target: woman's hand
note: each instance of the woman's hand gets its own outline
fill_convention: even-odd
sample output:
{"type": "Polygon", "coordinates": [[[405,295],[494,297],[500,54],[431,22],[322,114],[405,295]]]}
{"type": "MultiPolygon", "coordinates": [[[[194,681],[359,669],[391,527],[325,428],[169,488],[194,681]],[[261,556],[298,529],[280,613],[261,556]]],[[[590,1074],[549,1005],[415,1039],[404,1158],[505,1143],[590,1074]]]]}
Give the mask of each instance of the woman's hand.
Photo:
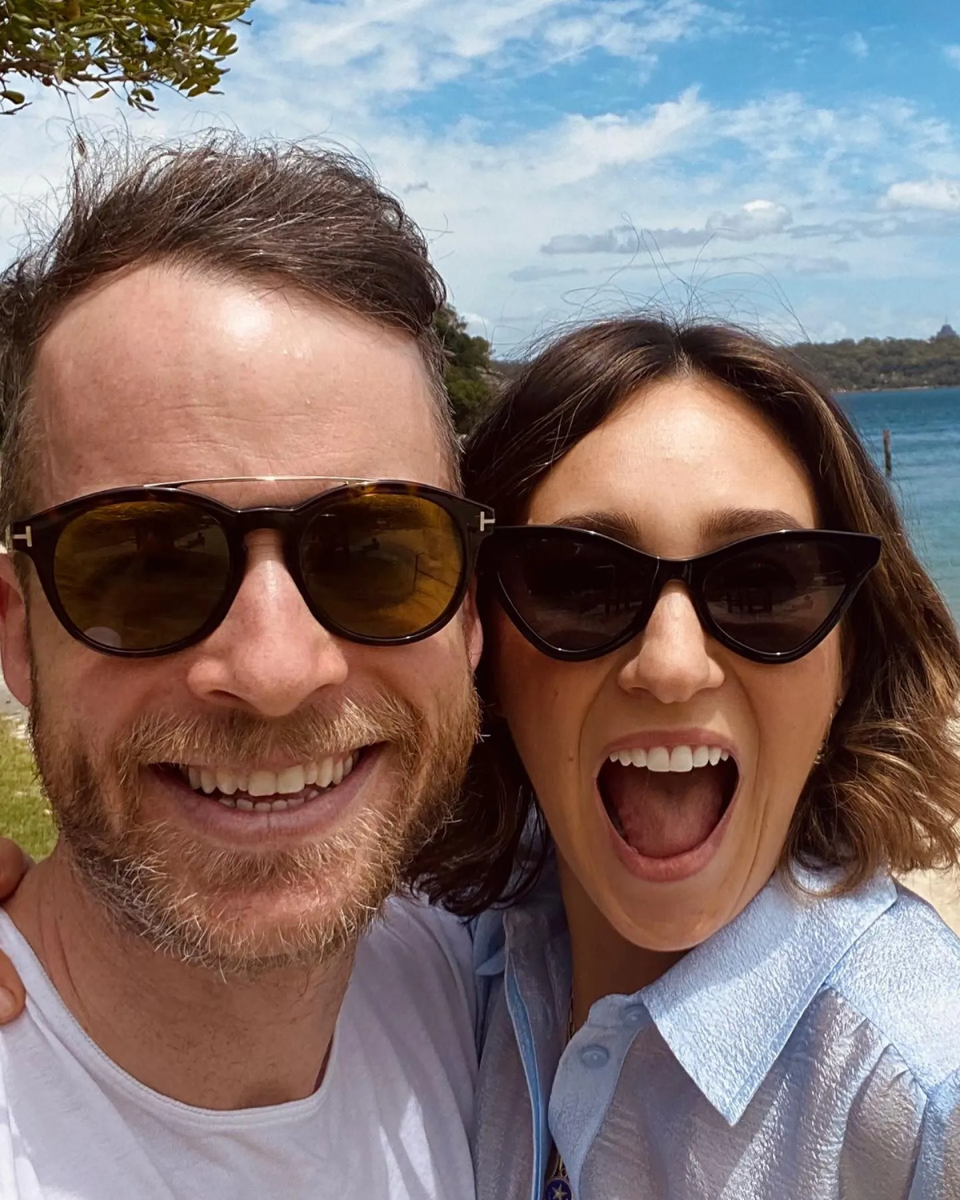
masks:
{"type": "MultiPolygon", "coordinates": [[[[33,860],[11,839],[0,837],[0,901],[7,899],[15,891],[26,872],[33,864],[33,860]]],[[[21,979],[7,955],[0,951],[0,1025],[8,1023],[21,1014],[25,1002],[25,992],[21,979]]]]}

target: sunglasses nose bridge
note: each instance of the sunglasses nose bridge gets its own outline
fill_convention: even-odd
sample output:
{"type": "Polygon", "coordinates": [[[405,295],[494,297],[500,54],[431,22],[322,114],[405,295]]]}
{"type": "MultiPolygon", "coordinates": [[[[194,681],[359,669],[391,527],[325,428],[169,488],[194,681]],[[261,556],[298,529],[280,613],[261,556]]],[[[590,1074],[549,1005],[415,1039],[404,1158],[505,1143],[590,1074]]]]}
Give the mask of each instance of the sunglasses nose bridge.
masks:
{"type": "Polygon", "coordinates": [[[239,560],[241,574],[245,574],[248,557],[248,539],[253,535],[263,533],[277,534],[285,567],[294,580],[299,590],[304,591],[300,569],[300,539],[308,516],[295,509],[265,506],[237,511],[233,514],[231,534],[232,552],[239,560]]]}
{"type": "Polygon", "coordinates": [[[664,589],[670,582],[681,582],[692,596],[693,590],[693,560],[678,560],[662,558],[657,558],[653,581],[650,591],[649,609],[651,613],[658,603],[662,595],[664,589]]]}
{"type": "Polygon", "coordinates": [[[645,631],[657,608],[668,584],[675,582],[682,584],[700,623],[704,624],[702,608],[697,596],[698,578],[696,567],[697,559],[678,559],[656,558],[653,579],[649,590],[647,603],[642,611],[637,614],[633,630],[634,635],[645,631]]]}

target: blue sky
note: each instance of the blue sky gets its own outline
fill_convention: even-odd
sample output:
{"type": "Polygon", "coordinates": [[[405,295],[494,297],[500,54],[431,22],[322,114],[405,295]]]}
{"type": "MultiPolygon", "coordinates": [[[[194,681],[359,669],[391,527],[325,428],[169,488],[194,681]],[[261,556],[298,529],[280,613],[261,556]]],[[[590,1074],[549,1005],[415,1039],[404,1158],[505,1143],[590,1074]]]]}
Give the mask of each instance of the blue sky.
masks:
{"type": "MultiPolygon", "coordinates": [[[[652,303],[738,321],[786,339],[930,335],[947,319],[960,328],[960,15],[944,0],[793,0],[599,0],[255,0],[221,96],[190,102],[166,93],[155,116],[130,115],[114,101],[74,101],[70,110],[88,132],[126,122],[138,136],[161,139],[224,124],[250,134],[334,140],[367,158],[425,229],[458,309],[504,354],[516,354],[557,324],[652,303]]],[[[23,228],[24,210],[64,180],[72,114],[61,99],[37,88],[33,107],[0,122],[0,260],[10,256],[23,228]]]]}

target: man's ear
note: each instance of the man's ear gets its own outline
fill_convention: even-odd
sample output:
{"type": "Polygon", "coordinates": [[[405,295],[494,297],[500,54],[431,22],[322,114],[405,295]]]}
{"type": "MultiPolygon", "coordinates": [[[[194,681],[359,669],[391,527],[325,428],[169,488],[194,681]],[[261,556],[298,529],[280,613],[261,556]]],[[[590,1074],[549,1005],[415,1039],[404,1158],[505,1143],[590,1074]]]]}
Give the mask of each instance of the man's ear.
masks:
{"type": "Polygon", "coordinates": [[[31,677],[26,602],[23,589],[23,584],[17,574],[11,554],[0,551],[0,660],[4,679],[10,691],[17,700],[27,708],[31,702],[31,677]]]}
{"type": "Polygon", "coordinates": [[[483,632],[476,600],[476,581],[471,584],[464,602],[462,613],[463,617],[465,635],[471,668],[475,671],[479,662],[483,647],[483,632]]]}

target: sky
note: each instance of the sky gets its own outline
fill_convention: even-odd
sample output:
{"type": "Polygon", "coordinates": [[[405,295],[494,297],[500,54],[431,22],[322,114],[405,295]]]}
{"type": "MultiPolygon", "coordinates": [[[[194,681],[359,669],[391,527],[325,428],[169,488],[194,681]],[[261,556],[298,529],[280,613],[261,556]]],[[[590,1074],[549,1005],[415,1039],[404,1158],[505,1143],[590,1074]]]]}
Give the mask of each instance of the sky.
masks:
{"type": "Polygon", "coordinates": [[[157,114],[139,115],[113,99],[65,101],[45,88],[26,88],[33,105],[0,121],[0,264],[14,256],[30,214],[55,212],[50,193],[64,187],[74,122],[89,136],[126,126],[139,138],[190,136],[215,124],[251,135],[335,142],[368,160],[424,229],[455,306],[502,357],[520,356],[552,329],[601,315],[657,305],[685,315],[732,320],[787,341],[894,336],[929,337],[947,320],[960,329],[960,14],[947,0],[718,0],[255,0],[220,95],[188,100],[161,91],[157,114]]]}

